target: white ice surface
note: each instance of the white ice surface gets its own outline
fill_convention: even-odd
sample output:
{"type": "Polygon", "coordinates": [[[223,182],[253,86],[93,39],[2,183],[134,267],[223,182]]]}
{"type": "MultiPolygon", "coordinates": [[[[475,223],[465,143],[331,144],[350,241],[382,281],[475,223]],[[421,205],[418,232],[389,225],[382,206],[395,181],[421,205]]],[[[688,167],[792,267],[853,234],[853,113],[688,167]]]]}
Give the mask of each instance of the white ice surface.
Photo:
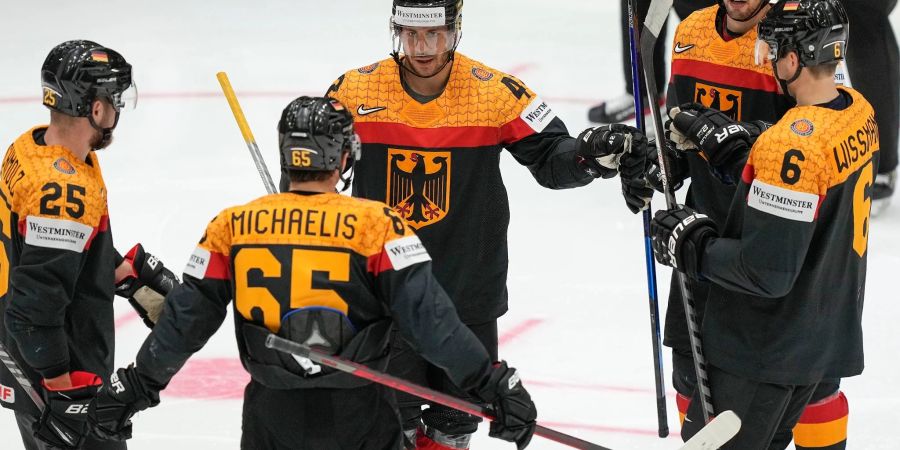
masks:
{"type": "MultiPolygon", "coordinates": [[[[214,76],[218,70],[228,72],[271,170],[277,168],[275,127],[282,107],[299,94],[320,94],[343,71],[379,60],[389,53],[388,0],[308,1],[181,1],[125,2],[97,1],[63,2],[3,0],[1,10],[0,142],[8,143],[33,125],[47,122],[48,112],[39,103],[39,67],[50,48],[66,39],[89,38],[121,51],[134,66],[142,98],[137,110],[122,117],[113,147],[102,154],[113,228],[120,250],[139,241],[179,273],[206,225],[219,209],[260,196],[264,191],[214,76]]],[[[528,172],[506,154],[502,161],[511,204],[509,291],[511,311],[500,320],[501,333],[525,329],[519,337],[506,339],[500,355],[520,369],[540,410],[540,419],[562,431],[617,449],[677,449],[678,438],[657,439],[641,219],[626,212],[616,182],[598,182],[584,189],[556,192],[538,187],[528,172]]],[[[467,2],[461,51],[499,69],[513,72],[553,105],[574,134],[586,126],[586,109],[600,99],[620,94],[623,82],[619,66],[618,1],[477,0],[467,2]]],[[[850,449],[900,449],[894,432],[900,422],[900,388],[897,383],[900,349],[894,322],[899,312],[895,278],[900,260],[900,205],[896,205],[872,225],[865,320],[866,372],[843,383],[851,405],[850,449]]],[[[219,357],[234,363],[191,380],[181,378],[181,395],[163,394],[163,404],[137,417],[131,449],[192,449],[237,448],[240,437],[240,380],[230,319],[195,358],[200,363],[219,357]],[[220,399],[195,398],[213,384],[227,394],[220,399]]],[[[138,320],[118,328],[117,365],[129,363],[147,332],[138,320]]],[[[0,412],[0,448],[20,449],[13,415],[0,412]]],[[[489,438],[483,429],[476,437],[473,448],[514,448],[489,438]]],[[[659,268],[661,311],[665,310],[669,271],[659,268]]],[[[668,397],[669,423],[675,437],[678,427],[674,399],[668,397]]],[[[565,448],[535,437],[531,449],[565,448]]],[[[121,318],[131,313],[123,300],[116,309],[121,318]]]]}

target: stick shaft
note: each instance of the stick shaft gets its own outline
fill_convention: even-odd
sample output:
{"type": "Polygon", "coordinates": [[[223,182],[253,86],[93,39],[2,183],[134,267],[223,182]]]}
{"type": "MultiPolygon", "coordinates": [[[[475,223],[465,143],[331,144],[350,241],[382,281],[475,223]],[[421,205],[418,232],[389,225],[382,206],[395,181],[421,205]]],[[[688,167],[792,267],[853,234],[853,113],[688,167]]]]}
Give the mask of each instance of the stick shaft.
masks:
{"type": "Polygon", "coordinates": [[[36,392],[27,377],[9,352],[4,344],[0,341],[0,360],[10,373],[11,373],[22,389],[33,402],[37,408],[42,414],[46,406],[41,395],[36,392]]]}
{"type": "MultiPolygon", "coordinates": [[[[479,405],[445,394],[369,368],[363,365],[337,357],[325,354],[298,343],[270,334],[266,340],[266,346],[279,351],[307,358],[315,362],[338,370],[360,378],[366,379],[415,396],[479,417],[489,420],[494,420],[493,416],[489,410],[479,405]]],[[[609,449],[545,427],[538,425],[534,434],[577,449],[594,450],[609,450],[609,449]]]]}
{"type": "Polygon", "coordinates": [[[247,145],[255,165],[268,193],[272,194],[276,192],[276,188],[264,160],[261,155],[257,144],[247,121],[226,73],[220,72],[216,75],[219,82],[243,137],[247,145]]]}
{"type": "MultiPolygon", "coordinates": [[[[642,213],[644,239],[645,261],[647,275],[652,345],[654,368],[654,382],[655,386],[658,432],[659,437],[667,437],[669,433],[667,421],[667,408],[666,404],[660,328],[657,283],[655,264],[649,227],[651,219],[651,206],[649,205],[642,213]]],[[[627,1],[629,29],[629,41],[631,60],[632,83],[635,107],[636,126],[642,133],[646,133],[642,103],[642,97],[639,49],[637,45],[638,39],[638,19],[634,6],[634,0],[627,1]]],[[[657,106],[651,105],[652,109],[657,106]]]]}

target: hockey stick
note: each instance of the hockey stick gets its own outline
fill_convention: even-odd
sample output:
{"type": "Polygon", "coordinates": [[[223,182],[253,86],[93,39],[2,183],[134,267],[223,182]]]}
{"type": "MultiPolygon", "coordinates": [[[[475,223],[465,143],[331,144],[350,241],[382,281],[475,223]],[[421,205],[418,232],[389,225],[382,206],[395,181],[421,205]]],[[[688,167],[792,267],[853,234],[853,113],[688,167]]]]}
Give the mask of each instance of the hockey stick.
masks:
{"type": "MultiPolygon", "coordinates": [[[[680,270],[675,272],[682,295],[682,300],[686,316],[693,359],[702,405],[702,409],[705,422],[709,422],[714,414],[705,358],[691,290],[685,275],[680,270]]],[[[652,0],[645,21],[645,25],[640,40],[641,57],[643,64],[644,78],[648,96],[648,102],[654,105],[658,104],[658,91],[653,74],[653,51],[660,31],[672,7],[673,0],[652,0]]],[[[664,130],[661,115],[657,108],[651,108],[651,113],[657,137],[656,142],[660,170],[667,210],[677,208],[675,197],[668,184],[668,176],[669,170],[664,149],[664,130]]]]}
{"type": "Polygon", "coordinates": [[[273,181],[261,155],[257,144],[248,124],[228,78],[226,72],[219,72],[216,76],[219,82],[241,132],[250,152],[255,165],[268,193],[272,194],[277,192],[273,181]]]}
{"type": "MultiPolygon", "coordinates": [[[[409,394],[479,417],[492,421],[494,417],[489,409],[409,382],[382,372],[376,371],[355,362],[329,355],[295,342],[277,336],[273,334],[269,334],[266,339],[265,346],[282,352],[307,358],[317,363],[330,367],[357,377],[372,381],[409,394]]],[[[609,449],[551,429],[538,425],[534,434],[577,449],[594,450],[611,450],[609,449]]]]}
{"type": "Polygon", "coordinates": [[[26,376],[22,371],[17,363],[7,350],[6,346],[0,341],[0,360],[7,369],[13,376],[37,408],[42,415],[46,407],[45,403],[41,395],[37,393],[26,376]]]}
{"type": "MultiPolygon", "coordinates": [[[[266,347],[289,354],[307,358],[315,362],[349,374],[353,376],[365,379],[463,412],[489,420],[493,420],[492,412],[487,408],[435,391],[339,357],[328,355],[306,346],[269,333],[265,342],[266,347]]],[[[725,411],[704,427],[678,450],[713,450],[728,442],[740,429],[740,419],[732,411],[725,411]]],[[[611,450],[605,447],[538,425],[534,434],[577,449],[596,450],[611,450]]]]}
{"type": "MultiPolygon", "coordinates": [[[[669,435],[663,370],[656,271],[650,233],[651,211],[650,203],[642,213],[645,255],[649,300],[652,344],[656,397],[656,404],[658,424],[658,436],[663,438],[669,435]]],[[[638,49],[637,45],[638,35],[638,20],[634,7],[634,0],[628,0],[629,42],[631,58],[632,85],[634,96],[636,126],[642,133],[646,134],[642,104],[641,88],[638,49]]]]}

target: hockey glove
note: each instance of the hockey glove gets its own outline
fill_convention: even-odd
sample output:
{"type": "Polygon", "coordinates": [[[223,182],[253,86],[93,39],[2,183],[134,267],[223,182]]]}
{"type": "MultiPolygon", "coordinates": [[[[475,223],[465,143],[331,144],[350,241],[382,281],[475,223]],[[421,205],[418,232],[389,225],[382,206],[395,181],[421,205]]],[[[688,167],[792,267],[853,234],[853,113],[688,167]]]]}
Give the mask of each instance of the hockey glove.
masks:
{"type": "Polygon", "coordinates": [[[509,368],[505,361],[495,364],[486,381],[476,394],[478,398],[492,406],[496,418],[491,422],[489,436],[516,443],[518,450],[524,449],[529,443],[535,430],[536,424],[537,410],[529,394],[522,384],[517,372],[514,368],[509,368]]]}
{"type": "Polygon", "coordinates": [[[692,278],[698,278],[701,255],[705,248],[707,240],[717,236],[716,224],[704,214],[697,213],[686,205],[669,211],[663,210],[658,211],[650,224],[650,231],[652,238],[652,246],[656,260],[661,264],[670,266],[686,274],[692,278]]]}
{"type": "Polygon", "coordinates": [[[620,161],[635,149],[635,155],[646,154],[647,138],[635,128],[620,124],[613,124],[585,129],[576,139],[576,160],[579,166],[594,178],[611,178],[621,171],[620,161]]]}
{"type": "MultiPolygon", "coordinates": [[[[686,159],[680,152],[672,150],[667,141],[666,149],[665,153],[667,158],[668,178],[668,185],[674,192],[681,188],[684,180],[690,176],[688,163],[686,159]]],[[[646,177],[648,182],[653,189],[664,194],[662,179],[662,172],[659,165],[658,155],[658,151],[654,146],[647,157],[647,164],[646,177]]]]}
{"type": "Polygon", "coordinates": [[[172,289],[180,283],[178,279],[171,271],[166,268],[160,260],[151,254],[145,252],[141,244],[137,244],[125,255],[123,263],[131,267],[131,274],[118,281],[116,285],[116,294],[127,299],[149,328],[153,328],[163,310],[165,295],[172,289]]]}
{"type": "Polygon", "coordinates": [[[159,394],[158,390],[148,388],[132,364],[127,368],[120,368],[110,377],[109,385],[101,388],[88,410],[87,418],[93,428],[94,433],[102,439],[123,440],[130,439],[132,435],[132,423],[130,419],[135,413],[157,405],[159,401],[159,394]]]}
{"type": "Polygon", "coordinates": [[[72,387],[64,389],[53,389],[42,383],[44,388],[43,395],[46,403],[46,407],[40,418],[34,425],[33,431],[35,436],[55,448],[70,449],[80,448],[86,435],[90,432],[90,428],[87,419],[88,406],[102,384],[100,377],[90,372],[72,371],[70,375],[72,387]]]}
{"type": "Polygon", "coordinates": [[[671,120],[668,124],[668,137],[679,150],[690,152],[699,151],[709,164],[716,167],[731,166],[745,161],[750,149],[758,136],[771,125],[761,121],[745,122],[737,122],[716,109],[707,108],[697,103],[693,103],[674,108],[669,113],[671,120]]]}

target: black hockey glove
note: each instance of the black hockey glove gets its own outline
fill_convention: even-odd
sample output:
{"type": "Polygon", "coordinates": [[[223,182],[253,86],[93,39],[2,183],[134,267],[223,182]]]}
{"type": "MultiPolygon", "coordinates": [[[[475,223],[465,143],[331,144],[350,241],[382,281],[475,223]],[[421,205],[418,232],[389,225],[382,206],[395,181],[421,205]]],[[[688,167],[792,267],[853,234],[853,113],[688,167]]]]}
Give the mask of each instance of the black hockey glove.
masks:
{"type": "Polygon", "coordinates": [[[135,413],[157,405],[159,401],[159,391],[148,387],[137,372],[132,364],[127,368],[120,368],[111,376],[108,385],[100,389],[90,406],[87,414],[87,418],[95,434],[103,439],[120,440],[130,439],[132,435],[132,423],[130,419],[135,413]]]}
{"type": "Polygon", "coordinates": [[[667,124],[667,136],[679,150],[693,152],[699,151],[712,167],[729,167],[744,161],[757,137],[771,125],[761,121],[745,122],[737,122],[720,111],[695,103],[690,103],[672,109],[669,113],[671,119],[667,124]]]}
{"type": "Polygon", "coordinates": [[[717,236],[716,224],[704,214],[697,213],[686,205],[670,211],[664,210],[658,211],[650,225],[650,231],[652,238],[652,246],[656,260],[661,264],[673,267],[697,280],[700,263],[700,257],[705,248],[707,239],[717,236]]]}
{"type": "Polygon", "coordinates": [[[149,328],[153,328],[163,309],[165,295],[172,289],[180,283],[177,277],[157,258],[151,254],[145,252],[141,244],[137,244],[125,255],[123,263],[131,266],[131,274],[120,280],[116,286],[116,294],[127,299],[149,328]]]}
{"type": "MultiPolygon", "coordinates": [[[[683,181],[690,176],[688,162],[681,152],[676,151],[672,149],[668,140],[665,153],[667,158],[668,178],[668,185],[674,193],[683,186],[683,181]]],[[[654,190],[664,194],[662,179],[662,172],[660,169],[658,157],[658,151],[654,145],[647,157],[647,162],[646,177],[648,182],[654,190]]]]}
{"type": "Polygon", "coordinates": [[[489,436],[516,443],[519,450],[527,447],[533,435],[536,425],[537,410],[529,394],[520,381],[518,374],[514,368],[509,368],[505,361],[495,364],[488,378],[476,394],[478,398],[492,406],[496,418],[491,422],[489,436]]]}
{"type": "Polygon", "coordinates": [[[612,178],[623,169],[620,166],[621,160],[626,158],[635,149],[635,155],[646,154],[646,150],[647,138],[635,128],[620,124],[612,124],[586,129],[577,137],[576,148],[576,159],[579,166],[594,178],[612,178]]]}
{"type": "Polygon", "coordinates": [[[65,389],[51,389],[44,384],[43,396],[46,403],[46,407],[38,421],[34,423],[33,432],[36,437],[56,448],[69,449],[79,449],[90,430],[87,420],[88,405],[97,393],[98,387],[102,386],[102,380],[97,375],[88,372],[74,371],[69,373],[73,387],[65,389]]]}

